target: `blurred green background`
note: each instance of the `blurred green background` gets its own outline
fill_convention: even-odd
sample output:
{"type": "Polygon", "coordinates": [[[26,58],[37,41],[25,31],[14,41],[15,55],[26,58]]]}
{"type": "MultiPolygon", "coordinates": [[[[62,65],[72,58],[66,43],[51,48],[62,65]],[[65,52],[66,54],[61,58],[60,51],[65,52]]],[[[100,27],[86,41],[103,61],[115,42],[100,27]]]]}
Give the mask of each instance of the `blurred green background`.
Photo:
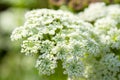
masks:
{"type": "Polygon", "coordinates": [[[68,10],[75,13],[81,11],[91,3],[95,2],[99,2],[103,1],[107,4],[116,4],[114,3],[120,4],[120,0],[0,0],[0,80],[42,80],[37,70],[34,66],[36,59],[36,57],[30,56],[24,56],[24,54],[21,54],[20,51],[20,45],[19,47],[20,42],[11,42],[10,37],[11,34],[14,28],[18,27],[24,23],[24,15],[27,11],[35,9],[46,8],[59,9],[68,10]]]}

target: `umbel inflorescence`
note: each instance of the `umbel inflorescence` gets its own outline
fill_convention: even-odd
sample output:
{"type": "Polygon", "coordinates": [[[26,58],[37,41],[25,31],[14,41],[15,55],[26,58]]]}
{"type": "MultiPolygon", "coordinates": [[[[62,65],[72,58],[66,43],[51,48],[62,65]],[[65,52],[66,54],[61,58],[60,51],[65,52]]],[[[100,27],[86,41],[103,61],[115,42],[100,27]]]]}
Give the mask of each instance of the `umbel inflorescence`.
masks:
{"type": "Polygon", "coordinates": [[[103,3],[95,3],[97,4],[92,4],[83,12],[78,13],[80,14],[72,14],[72,13],[60,10],[54,11],[56,10],[45,9],[41,9],[30,11],[26,13],[25,18],[26,20],[23,26],[17,28],[12,32],[11,39],[13,41],[21,39],[22,41],[21,48],[21,52],[26,54],[24,55],[39,55],[39,56],[36,62],[36,67],[42,75],[50,75],[54,73],[57,66],[58,60],[62,61],[63,69],[64,67],[64,71],[63,73],[68,75],[68,77],[73,78],[77,78],[87,80],[120,80],[120,28],[120,5],[113,5],[107,6],[103,3]]]}

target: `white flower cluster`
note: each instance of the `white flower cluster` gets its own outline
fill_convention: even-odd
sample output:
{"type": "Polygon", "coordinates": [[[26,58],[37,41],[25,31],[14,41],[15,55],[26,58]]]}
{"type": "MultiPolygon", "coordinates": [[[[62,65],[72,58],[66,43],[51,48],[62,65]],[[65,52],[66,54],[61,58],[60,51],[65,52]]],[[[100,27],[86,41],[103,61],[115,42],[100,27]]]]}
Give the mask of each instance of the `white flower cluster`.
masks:
{"type": "MultiPolygon", "coordinates": [[[[105,11],[104,13],[104,9],[108,11],[108,12],[111,10],[107,9],[113,6],[115,8],[119,8],[117,5],[117,7],[113,5],[108,7],[103,3],[96,3],[98,4],[93,5],[95,4],[90,5],[90,10],[94,9],[90,16],[94,18],[91,20],[95,22],[94,23],[93,25],[87,22],[85,22],[79,19],[79,15],[74,15],[71,13],[59,10],[57,11],[53,10],[45,9],[34,10],[29,12],[25,15],[26,21],[23,26],[18,28],[14,30],[11,36],[11,39],[14,40],[22,39],[23,41],[22,45],[21,46],[21,52],[26,54],[27,55],[35,55],[35,54],[39,55],[38,60],[37,58],[36,66],[40,73],[49,75],[54,73],[57,66],[58,60],[62,61],[63,66],[64,70],[64,74],[68,74],[68,78],[69,77],[76,80],[80,78],[80,79],[91,80],[118,80],[120,79],[119,74],[120,76],[120,59],[119,61],[120,55],[119,56],[120,48],[120,35],[119,37],[120,32],[118,24],[119,24],[119,11],[116,13],[109,13],[109,17],[107,16],[105,11]],[[98,9],[97,16],[94,12],[98,9]],[[102,9],[101,10],[102,7],[106,7],[102,9]],[[93,7],[96,6],[96,8],[93,7]]],[[[81,14],[86,13],[87,10],[86,8],[86,11],[81,14]]],[[[92,21],[90,20],[85,20],[88,21],[92,21]]],[[[90,13],[89,11],[88,16],[90,13]]]]}
{"type": "Polygon", "coordinates": [[[83,75],[85,75],[87,80],[119,80],[118,75],[119,77],[120,67],[120,62],[118,56],[115,56],[114,53],[111,53],[107,54],[103,56],[99,59],[97,61],[95,58],[91,57],[86,57],[89,58],[90,61],[86,60],[87,66],[86,67],[85,74],[83,75]]]}
{"type": "Polygon", "coordinates": [[[96,3],[90,4],[90,6],[84,10],[84,11],[79,13],[78,15],[81,19],[89,22],[93,22],[97,20],[98,19],[105,17],[112,17],[110,18],[117,20],[115,21],[120,22],[120,5],[119,4],[106,6],[105,3],[101,2],[102,3],[96,3]]]}
{"type": "Polygon", "coordinates": [[[87,21],[92,22],[99,18],[104,17],[106,14],[106,8],[105,3],[94,3],[96,4],[93,3],[91,4],[90,5],[90,6],[83,11],[85,12],[81,12],[78,14],[81,19],[87,21]]]}

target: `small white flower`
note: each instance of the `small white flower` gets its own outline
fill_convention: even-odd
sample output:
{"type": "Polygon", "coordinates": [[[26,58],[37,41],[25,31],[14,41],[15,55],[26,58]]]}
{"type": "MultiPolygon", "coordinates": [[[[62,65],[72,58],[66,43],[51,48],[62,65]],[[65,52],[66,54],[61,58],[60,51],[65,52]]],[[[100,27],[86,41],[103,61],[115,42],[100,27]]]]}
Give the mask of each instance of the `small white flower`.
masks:
{"type": "Polygon", "coordinates": [[[36,40],[36,38],[33,39],[29,38],[28,40],[24,40],[22,45],[21,46],[22,50],[21,48],[21,52],[26,54],[27,55],[33,55],[39,53],[39,51],[41,48],[41,41],[36,40]]]}
{"type": "Polygon", "coordinates": [[[83,77],[84,69],[84,64],[79,60],[81,59],[74,57],[70,57],[72,58],[67,58],[65,62],[63,62],[63,68],[65,68],[64,74],[65,73],[66,75],[67,73],[69,77],[83,77]]]}
{"type": "Polygon", "coordinates": [[[40,74],[49,75],[54,73],[56,71],[54,70],[57,66],[57,64],[56,60],[53,55],[47,54],[43,54],[42,56],[41,54],[36,62],[36,67],[39,71],[40,74]]]}
{"type": "Polygon", "coordinates": [[[41,44],[41,48],[40,52],[43,54],[44,53],[48,53],[49,54],[52,49],[53,47],[54,49],[54,43],[48,40],[44,40],[46,41],[42,41],[41,44]]]}
{"type": "Polygon", "coordinates": [[[27,37],[28,33],[28,31],[23,27],[19,27],[17,28],[12,32],[11,39],[12,41],[21,39],[25,37],[27,37]]]}

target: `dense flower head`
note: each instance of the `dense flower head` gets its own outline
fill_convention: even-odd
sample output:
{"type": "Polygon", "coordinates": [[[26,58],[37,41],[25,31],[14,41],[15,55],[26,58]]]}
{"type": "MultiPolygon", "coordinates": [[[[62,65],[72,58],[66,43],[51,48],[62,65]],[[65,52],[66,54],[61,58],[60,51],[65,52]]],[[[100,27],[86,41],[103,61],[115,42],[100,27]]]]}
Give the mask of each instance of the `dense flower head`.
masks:
{"type": "MultiPolygon", "coordinates": [[[[59,60],[63,62],[62,63],[64,70],[64,74],[66,74],[72,79],[82,79],[82,78],[86,80],[119,80],[120,70],[120,59],[119,61],[120,55],[119,56],[120,48],[120,38],[119,19],[119,10],[118,13],[110,13],[110,12],[109,8],[112,7],[112,6],[107,7],[104,3],[96,3],[98,4],[93,4],[87,9],[82,13],[80,15],[84,13],[87,14],[86,11],[90,9],[94,8],[93,11],[96,11],[96,9],[100,9],[95,14],[94,12],[89,15],[83,15],[86,17],[91,16],[92,19],[85,21],[94,21],[94,24],[89,23],[81,20],[78,15],[72,14],[72,13],[60,10],[54,11],[56,10],[42,9],[35,10],[28,12],[25,16],[26,20],[23,26],[16,28],[13,32],[11,36],[11,40],[17,40],[21,39],[22,41],[21,48],[21,52],[26,54],[27,55],[37,55],[39,56],[36,62],[36,67],[39,71],[41,74],[46,75],[54,74],[55,72],[55,68],[57,68],[57,64],[59,60]],[[109,15],[105,14],[106,10],[106,8],[109,13],[109,15]],[[95,9],[94,6],[98,6],[95,9]],[[102,15],[98,14],[102,13],[102,15]],[[114,14],[115,16],[112,15],[114,14]]],[[[116,10],[117,10],[119,6],[113,6],[116,10]]]]}

